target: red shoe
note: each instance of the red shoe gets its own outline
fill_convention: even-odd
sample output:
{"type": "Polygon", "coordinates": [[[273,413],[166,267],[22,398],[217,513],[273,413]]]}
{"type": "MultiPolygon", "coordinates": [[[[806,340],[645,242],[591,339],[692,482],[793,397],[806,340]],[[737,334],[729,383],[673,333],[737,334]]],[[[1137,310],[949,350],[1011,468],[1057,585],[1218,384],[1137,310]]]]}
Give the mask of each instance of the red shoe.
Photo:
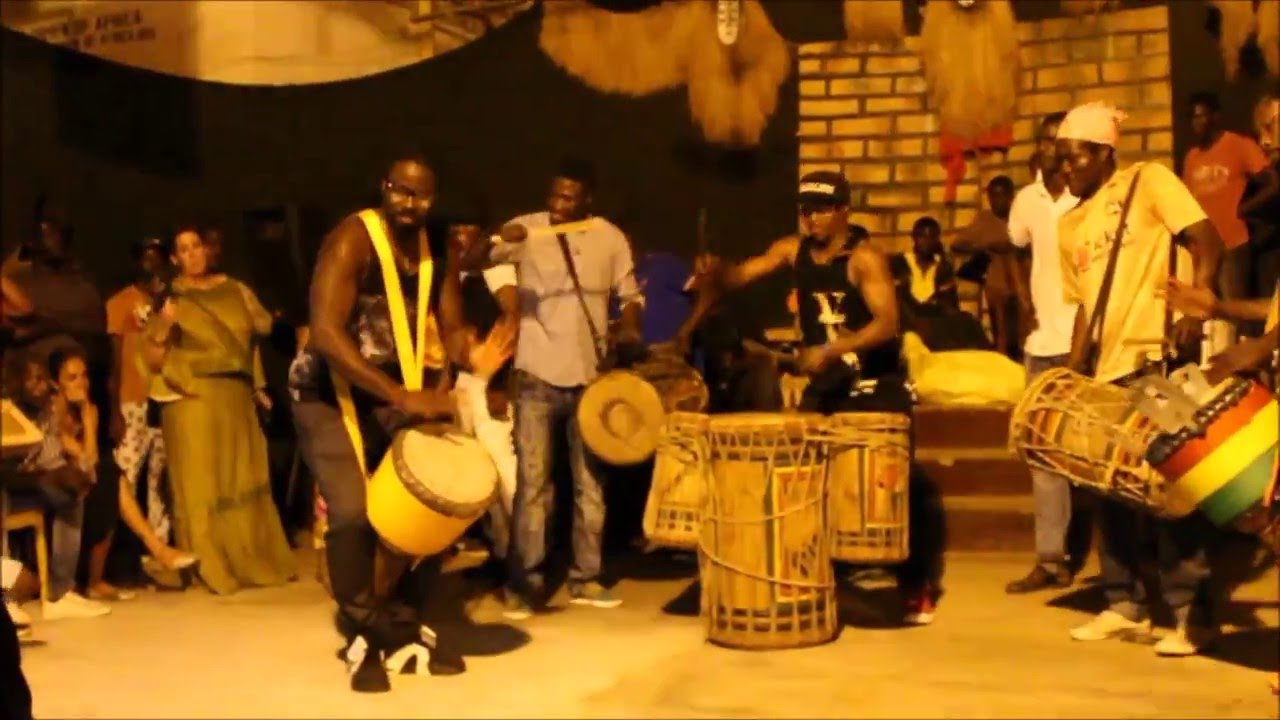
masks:
{"type": "Polygon", "coordinates": [[[931,590],[927,587],[911,593],[905,598],[903,623],[909,625],[928,625],[933,622],[936,611],[936,607],[931,590]]]}

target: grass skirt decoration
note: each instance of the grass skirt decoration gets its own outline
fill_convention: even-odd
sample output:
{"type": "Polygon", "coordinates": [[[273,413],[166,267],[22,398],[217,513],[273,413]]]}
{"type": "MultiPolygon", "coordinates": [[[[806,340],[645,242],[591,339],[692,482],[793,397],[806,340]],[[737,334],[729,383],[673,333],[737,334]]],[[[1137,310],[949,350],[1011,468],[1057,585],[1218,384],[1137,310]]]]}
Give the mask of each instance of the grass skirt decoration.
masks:
{"type": "Polygon", "coordinates": [[[779,89],[791,70],[792,58],[787,43],[774,28],[758,0],[743,0],[741,27],[736,43],[725,47],[717,38],[716,6],[712,0],[671,0],[639,12],[615,13],[599,9],[582,0],[562,0],[545,4],[539,43],[543,51],[562,69],[598,91],[638,96],[687,85],[691,115],[709,141],[736,146],[755,146],[776,107],[779,89]]]}
{"type": "Polygon", "coordinates": [[[898,44],[904,37],[902,1],[898,0],[843,0],[843,15],[847,39],[852,42],[860,42],[884,44],[898,44]]]}
{"type": "Polygon", "coordinates": [[[958,138],[973,141],[989,131],[1011,124],[1015,118],[1019,67],[1019,51],[1015,18],[1009,0],[981,0],[969,10],[950,0],[933,0],[928,4],[921,36],[921,53],[931,106],[938,114],[941,125],[958,138]]]}

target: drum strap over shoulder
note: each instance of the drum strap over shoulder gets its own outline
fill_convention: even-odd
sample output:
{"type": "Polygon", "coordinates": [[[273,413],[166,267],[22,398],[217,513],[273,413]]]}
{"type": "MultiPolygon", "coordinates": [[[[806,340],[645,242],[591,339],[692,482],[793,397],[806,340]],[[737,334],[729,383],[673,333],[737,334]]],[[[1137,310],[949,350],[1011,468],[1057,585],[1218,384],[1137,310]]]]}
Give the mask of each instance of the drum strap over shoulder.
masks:
{"type": "MultiPolygon", "coordinates": [[[[409,323],[399,273],[383,220],[376,210],[368,209],[358,214],[364,224],[378,259],[385,290],[395,346],[405,387],[411,391],[421,390],[422,386],[428,340],[429,301],[434,266],[425,232],[419,233],[419,251],[416,329],[416,344],[410,334],[409,323]]],[[[363,474],[367,478],[363,440],[349,382],[339,374],[331,371],[332,381],[344,424],[363,474]]]]}

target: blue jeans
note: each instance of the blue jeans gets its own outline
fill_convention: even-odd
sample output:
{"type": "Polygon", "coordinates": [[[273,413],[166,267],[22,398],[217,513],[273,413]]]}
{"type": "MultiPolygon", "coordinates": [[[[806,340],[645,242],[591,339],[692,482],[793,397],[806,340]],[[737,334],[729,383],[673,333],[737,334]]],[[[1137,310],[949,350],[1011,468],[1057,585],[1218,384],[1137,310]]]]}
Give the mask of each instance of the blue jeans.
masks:
{"type": "Polygon", "coordinates": [[[1136,622],[1149,617],[1150,605],[1140,573],[1142,564],[1154,560],[1158,571],[1159,585],[1164,600],[1180,622],[1209,626],[1214,625],[1217,596],[1208,559],[1207,547],[1218,531],[1198,512],[1177,520],[1167,520],[1149,516],[1114,500],[1104,499],[1099,508],[1099,526],[1102,534],[1099,552],[1102,585],[1110,609],[1136,622]]]}
{"type": "Polygon", "coordinates": [[[38,510],[53,515],[49,545],[49,597],[44,601],[55,601],[75,589],[77,568],[80,556],[85,512],[85,494],[75,494],[63,487],[53,479],[53,473],[69,472],[69,468],[44,472],[37,482],[37,489],[10,492],[10,511],[38,510]]]}
{"type": "Polygon", "coordinates": [[[541,569],[547,554],[547,529],[554,504],[554,452],[562,433],[567,432],[574,492],[574,519],[572,529],[572,563],[569,570],[569,583],[579,584],[597,580],[601,571],[605,504],[600,475],[586,452],[577,423],[576,410],[583,387],[562,388],[549,384],[526,372],[516,371],[514,375],[514,442],[517,459],[517,485],[514,502],[511,533],[511,547],[508,554],[509,580],[514,589],[528,593],[540,593],[543,583],[541,569]]]}
{"type": "MultiPolygon", "coordinates": [[[[1065,565],[1067,560],[1066,539],[1072,512],[1069,481],[1064,476],[1042,470],[1030,469],[1034,507],[1036,553],[1040,565],[1051,572],[1065,565]]],[[[1067,355],[1040,357],[1028,355],[1025,360],[1028,384],[1037,376],[1051,369],[1066,366],[1067,355]]]]}

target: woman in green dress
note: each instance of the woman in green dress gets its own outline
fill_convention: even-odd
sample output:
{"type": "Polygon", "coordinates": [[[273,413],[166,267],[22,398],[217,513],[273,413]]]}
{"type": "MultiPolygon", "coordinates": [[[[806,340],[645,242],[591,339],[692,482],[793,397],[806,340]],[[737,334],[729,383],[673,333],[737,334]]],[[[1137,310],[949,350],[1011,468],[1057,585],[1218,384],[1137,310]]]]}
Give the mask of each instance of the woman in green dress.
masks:
{"type": "Polygon", "coordinates": [[[199,577],[212,592],[225,595],[243,587],[279,585],[296,577],[296,563],[271,496],[266,442],[257,420],[255,401],[263,380],[255,349],[256,341],[269,333],[272,319],[249,288],[223,275],[210,272],[206,247],[198,230],[182,229],[173,237],[173,257],[181,275],[173,284],[173,295],[149,321],[143,359],[164,389],[152,394],[172,397],[160,406],[174,506],[176,538],[180,547],[200,557],[199,577]]]}

